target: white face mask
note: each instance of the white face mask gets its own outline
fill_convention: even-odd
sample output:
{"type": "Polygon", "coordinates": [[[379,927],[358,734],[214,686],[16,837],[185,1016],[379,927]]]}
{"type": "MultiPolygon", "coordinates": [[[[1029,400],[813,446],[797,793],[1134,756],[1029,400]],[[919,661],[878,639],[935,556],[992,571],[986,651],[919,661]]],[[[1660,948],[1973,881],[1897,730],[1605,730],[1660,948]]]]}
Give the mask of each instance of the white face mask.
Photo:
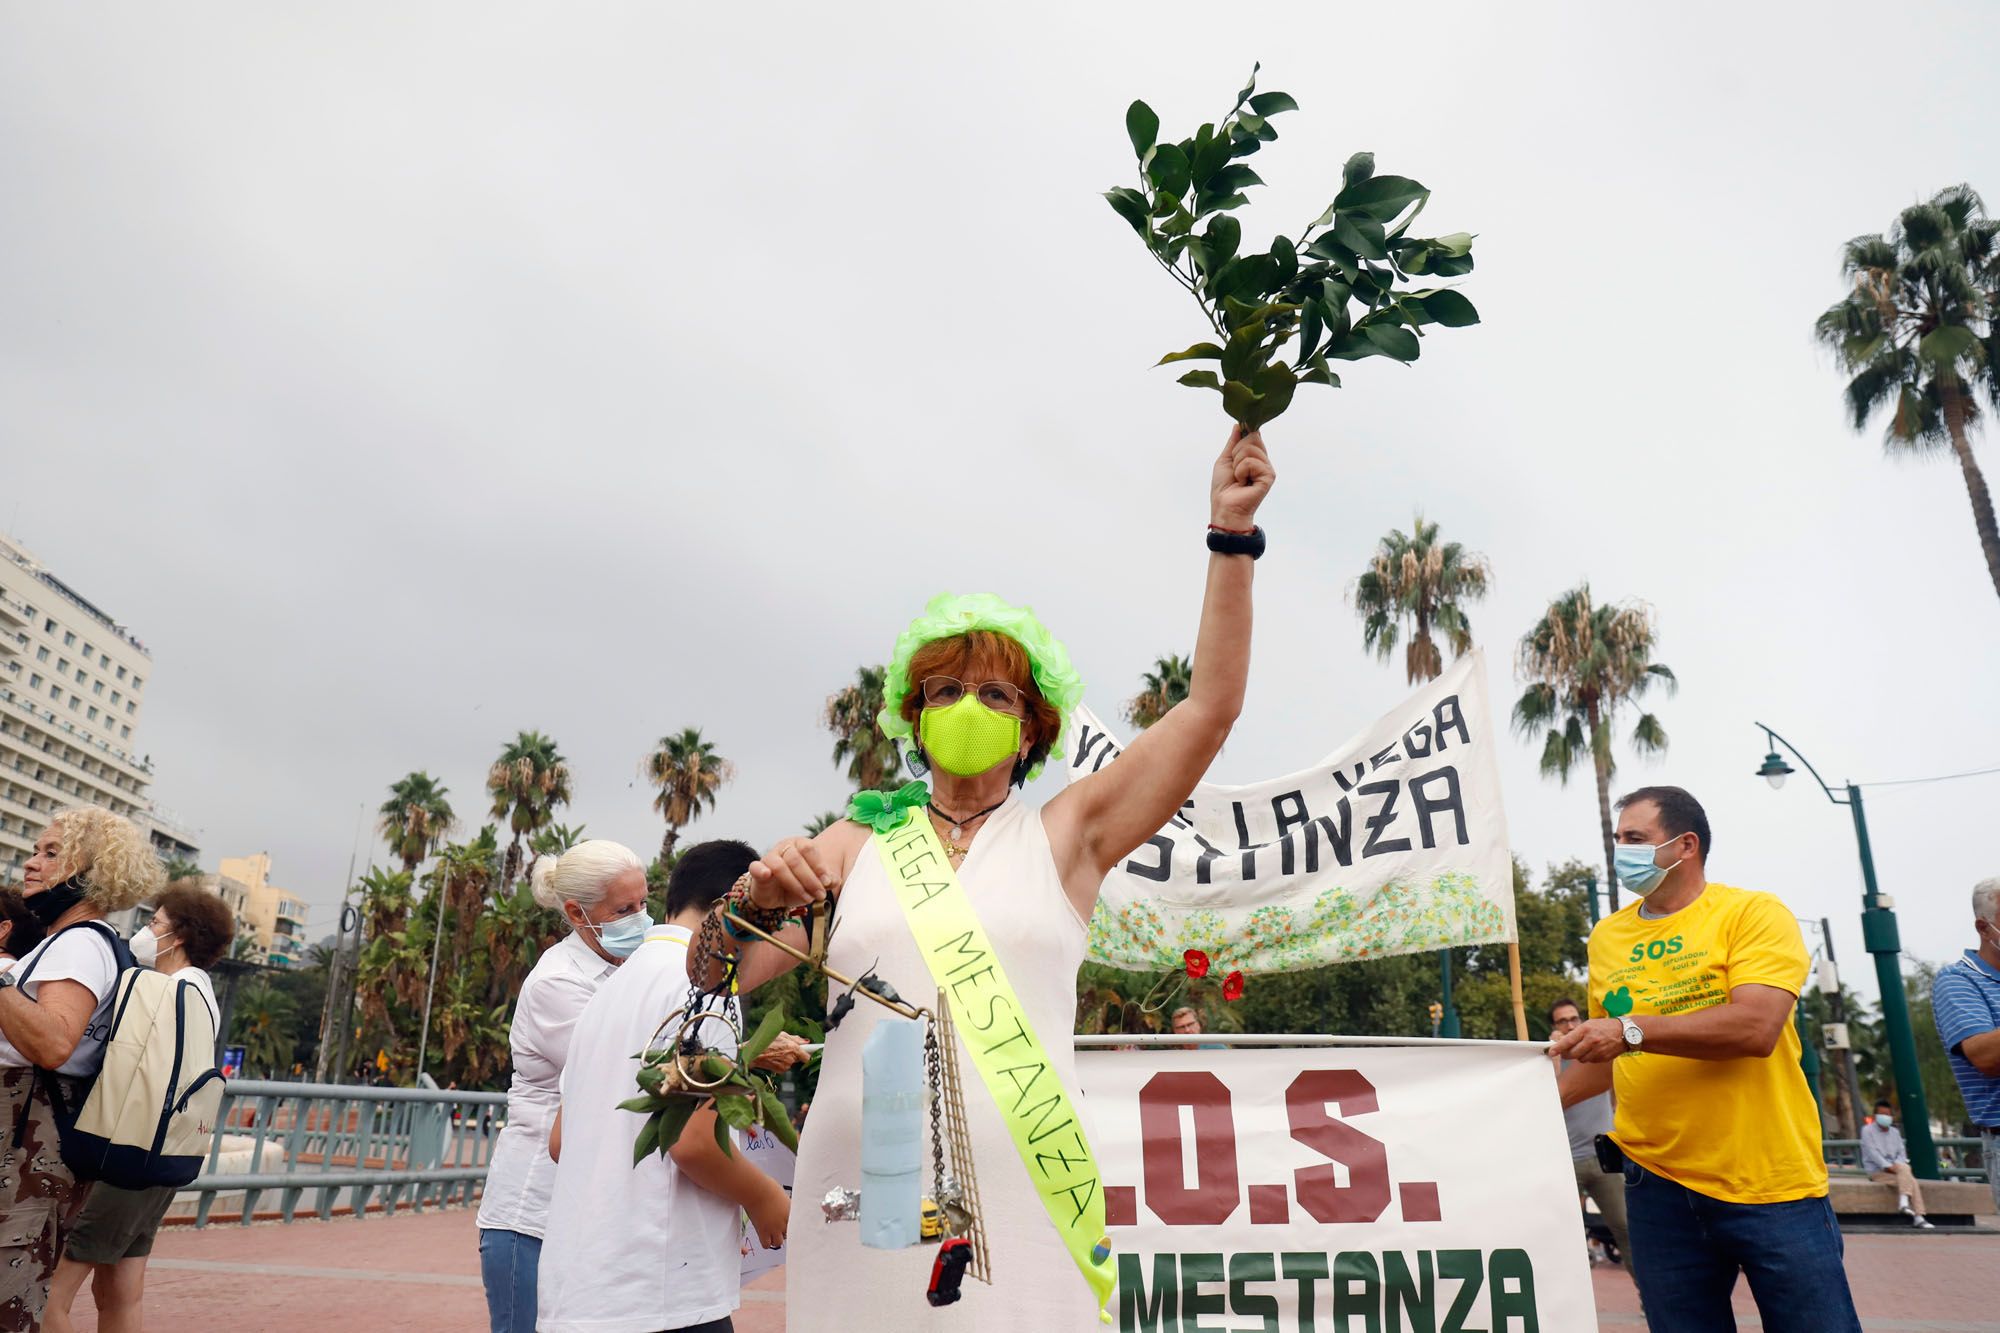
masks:
{"type": "Polygon", "coordinates": [[[140,966],[148,969],[157,967],[160,948],[160,937],[147,925],[136,930],[129,942],[134,961],[140,966]]]}

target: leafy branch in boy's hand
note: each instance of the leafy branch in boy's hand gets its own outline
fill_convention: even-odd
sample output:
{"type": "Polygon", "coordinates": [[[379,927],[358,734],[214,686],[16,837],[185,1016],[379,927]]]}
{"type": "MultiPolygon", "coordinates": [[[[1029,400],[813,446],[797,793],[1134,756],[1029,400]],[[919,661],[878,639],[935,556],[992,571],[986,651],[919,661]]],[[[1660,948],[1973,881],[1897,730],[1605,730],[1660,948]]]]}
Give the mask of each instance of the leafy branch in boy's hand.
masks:
{"type": "Polygon", "coordinates": [[[1341,384],[1328,361],[1384,356],[1406,363],[1418,359],[1425,325],[1456,327],[1478,323],[1477,311],[1465,296],[1450,288],[1413,289],[1412,277],[1458,277],[1473,270],[1470,233],[1418,239],[1407,234],[1431,193],[1414,179],[1375,174],[1372,152],[1349,157],[1335,201],[1295,238],[1277,235],[1263,253],[1242,250],[1242,226],[1235,214],[1261,179],[1243,160],[1278,138],[1272,119],[1298,106],[1285,92],[1255,92],[1257,66],[1226,117],[1175,143],[1159,140],[1159,117],[1144,101],[1132,102],[1125,126],[1138,162],[1140,187],[1115,187],[1104,196],[1145,242],[1154,259],[1199,303],[1215,338],[1164,356],[1159,364],[1192,360],[1216,361],[1217,369],[1189,369],[1178,382],[1219,392],[1230,417],[1254,429],[1286,411],[1299,383],[1341,384]],[[1277,354],[1296,338],[1290,363],[1277,354]]]}
{"type": "MultiPolygon", "coordinates": [[[[647,1116],[634,1143],[634,1165],[655,1151],[664,1158],[696,1111],[712,1104],[717,1116],[715,1135],[724,1154],[732,1153],[728,1130],[763,1126],[788,1148],[797,1149],[797,1132],[776,1090],[775,1073],[758,1062],[786,1029],[784,1011],[774,1007],[733,1056],[701,1047],[694,1041],[700,1025],[692,1026],[684,1043],[638,1053],[641,1064],[636,1076],[641,1095],[619,1103],[619,1108],[647,1116]],[[698,1072],[700,1083],[721,1085],[705,1089],[689,1086],[680,1071],[683,1058],[698,1072]]],[[[810,1030],[803,1035],[818,1039],[810,1030]]]]}

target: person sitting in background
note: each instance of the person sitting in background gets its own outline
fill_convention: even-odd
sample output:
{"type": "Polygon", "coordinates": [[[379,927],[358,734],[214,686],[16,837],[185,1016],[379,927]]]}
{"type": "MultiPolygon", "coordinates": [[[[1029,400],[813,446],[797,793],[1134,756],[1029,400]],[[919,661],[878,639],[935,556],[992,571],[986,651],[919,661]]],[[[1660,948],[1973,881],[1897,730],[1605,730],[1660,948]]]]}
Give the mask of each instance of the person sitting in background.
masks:
{"type": "MultiPolygon", "coordinates": [[[[1172,1033],[1183,1036],[1200,1035],[1205,1031],[1198,1011],[1188,1005],[1175,1009],[1170,1017],[1172,1033]]],[[[1215,1050],[1228,1049],[1224,1043],[1198,1043],[1194,1049],[1215,1050]]]]}
{"type": "MultiPolygon", "coordinates": [[[[161,1222],[177,1191],[172,1185],[132,1191],[100,1182],[91,1187],[53,1279],[45,1326],[49,1333],[71,1333],[70,1310],[86,1276],[90,1277],[101,1333],[139,1333],[145,1270],[161,1222]]],[[[219,1007],[207,969],[226,954],[235,931],[233,915],[221,899],[193,882],[181,882],[162,891],[151,921],[132,935],[131,948],[136,963],[191,982],[207,1005],[207,1020],[212,1027],[219,1025],[219,1007]]]]}
{"type": "Polygon", "coordinates": [[[12,886],[0,887],[0,971],[11,969],[19,958],[35,947],[43,938],[43,926],[30,909],[22,890],[12,886]]]}
{"type": "Polygon", "coordinates": [[[1895,1126],[1891,1105],[1885,1101],[1878,1101],[1871,1122],[1863,1125],[1859,1135],[1862,1170],[1874,1181],[1893,1184],[1898,1188],[1900,1212],[1912,1218],[1913,1226],[1922,1229],[1934,1229],[1927,1219],[1920,1187],[1910,1168],[1904,1141],[1895,1126]]]}
{"type": "Polygon", "coordinates": [[[1946,1050],[1970,1120],[1978,1126],[1988,1181],[1993,1195],[1995,1211],[2000,1212],[2000,1160],[2000,876],[1982,881],[1973,888],[1972,901],[1977,946],[1937,971],[1932,990],[1933,1014],[1937,1031],[1946,1050]]]}
{"type": "MultiPolygon", "coordinates": [[[[668,884],[664,923],[647,931],[644,941],[586,1005],[572,1034],[549,1151],[558,1164],[541,1257],[539,1289],[539,1333],[727,1333],[740,1298],[739,1209],[748,1213],[763,1245],[774,1249],[786,1240],[790,1200],[783,1187],[736,1152],[726,1156],[716,1142],[716,1113],[711,1105],[694,1113],[665,1157],[650,1152],[635,1164],[633,1148],[645,1118],[618,1105],[637,1094],[638,1053],[648,1048],[663,1020],[684,1008],[689,994],[689,946],[708,911],[759,856],[740,841],[711,841],[691,847],[679,857],[668,884]]],[[[782,1068],[806,1058],[799,1039],[784,1035],[759,1060],[759,1068],[782,1068]]],[[[722,1023],[705,1023],[704,1040],[734,1049],[722,1023]]]]}
{"type": "MultiPolygon", "coordinates": [[[[1608,1090],[1562,1109],[1571,1150],[1574,1176],[1579,1193],[1590,1196],[1611,1232],[1623,1265],[1630,1272],[1632,1263],[1622,1171],[1605,1171],[1597,1155],[1596,1138],[1613,1132],[1614,1112],[1612,1093],[1608,1090]]],[[[1576,1001],[1565,996],[1550,1006],[1551,1035],[1558,1040],[1581,1025],[1584,1019],[1576,1001]]],[[[1552,1055],[1559,1076],[1568,1063],[1552,1055]]]]}
{"type": "Polygon", "coordinates": [[[130,821],[104,808],[84,806],[62,811],[39,835],[23,870],[22,894],[46,937],[0,977],[0,1124],[12,1129],[0,1135],[0,1333],[41,1329],[49,1290],[82,1189],[60,1155],[56,1099],[75,1109],[103,1061],[109,1007],[123,961],[104,917],[155,896],[164,885],[164,869],[145,835],[130,821]]]}

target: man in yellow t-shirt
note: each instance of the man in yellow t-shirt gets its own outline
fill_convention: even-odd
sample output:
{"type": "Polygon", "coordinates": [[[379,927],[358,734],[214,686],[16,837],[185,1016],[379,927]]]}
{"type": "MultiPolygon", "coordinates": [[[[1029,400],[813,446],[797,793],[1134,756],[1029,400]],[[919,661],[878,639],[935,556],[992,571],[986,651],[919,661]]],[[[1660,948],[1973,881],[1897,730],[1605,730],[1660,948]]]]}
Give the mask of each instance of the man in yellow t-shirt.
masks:
{"type": "Polygon", "coordinates": [[[1828,1200],[1818,1109],[1802,1072],[1792,1010],[1810,965],[1794,916],[1775,895],[1707,882],[1710,827],[1699,802],[1679,787],[1647,787],[1621,799],[1614,861],[1618,879],[1636,901],[1599,923],[1590,937],[1589,1020],[1555,1042],[1555,1053],[1576,1062],[1560,1079],[1564,1106],[1615,1089],[1614,1142],[1622,1154],[1634,1273],[1649,1324],[1658,1333],[1705,1333],[1736,1328],[1729,1299],[1739,1273],[1747,1275],[1765,1329],[1815,1333],[1861,1333],[1842,1263],[1841,1236],[1828,1200]]]}

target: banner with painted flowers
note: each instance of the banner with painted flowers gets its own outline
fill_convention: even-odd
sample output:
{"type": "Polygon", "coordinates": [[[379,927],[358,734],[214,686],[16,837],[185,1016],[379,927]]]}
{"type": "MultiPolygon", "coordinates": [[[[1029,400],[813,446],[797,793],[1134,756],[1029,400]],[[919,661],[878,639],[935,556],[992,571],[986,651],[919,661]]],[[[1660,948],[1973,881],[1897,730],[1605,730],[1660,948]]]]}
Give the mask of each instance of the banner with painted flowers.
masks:
{"type": "MultiPolygon", "coordinates": [[[[1178,968],[1187,949],[1202,950],[1220,970],[1285,971],[1350,960],[1515,938],[1510,857],[1495,758],[1495,728],[1485,684],[1484,654],[1476,650],[1323,761],[1292,775],[1243,786],[1199,785],[1178,816],[1108,876],[1089,930],[1090,960],[1145,972],[1178,968]]],[[[1117,760],[1124,747],[1096,715],[1081,706],[1072,714],[1067,779],[1074,782],[1117,760]]]]}

